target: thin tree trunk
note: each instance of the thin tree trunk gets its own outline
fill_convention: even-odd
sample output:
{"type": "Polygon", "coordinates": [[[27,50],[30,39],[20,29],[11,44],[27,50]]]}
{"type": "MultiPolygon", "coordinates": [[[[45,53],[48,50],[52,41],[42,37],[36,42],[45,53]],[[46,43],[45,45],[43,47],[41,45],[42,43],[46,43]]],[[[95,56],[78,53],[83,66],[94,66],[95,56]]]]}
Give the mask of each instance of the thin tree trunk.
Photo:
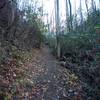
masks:
{"type": "Polygon", "coordinates": [[[82,8],[82,1],[80,0],[80,11],[81,23],[81,31],[83,31],[83,19],[82,8]]]}
{"type": "Polygon", "coordinates": [[[49,22],[48,13],[47,16],[47,22],[48,32],[50,35],[50,29],[49,22]]]}
{"type": "Polygon", "coordinates": [[[89,16],[89,11],[88,4],[88,0],[85,0],[85,3],[88,16],[89,16]]]}
{"type": "Polygon", "coordinates": [[[59,27],[60,29],[59,25],[60,21],[59,14],[59,0],[56,0],[55,5],[56,3],[55,7],[56,5],[56,12],[55,10],[56,14],[55,13],[56,17],[56,32],[57,44],[57,57],[60,58],[60,48],[61,50],[60,45],[60,31],[59,27]]]}
{"type": "Polygon", "coordinates": [[[100,0],[99,1],[99,11],[100,9],[100,0]]]}
{"type": "Polygon", "coordinates": [[[68,5],[68,0],[66,0],[66,28],[68,33],[69,31],[69,27],[68,29],[69,23],[68,19],[69,17],[68,5]]]}
{"type": "Polygon", "coordinates": [[[91,4],[93,12],[96,11],[96,4],[94,0],[91,0],[91,4]]]}
{"type": "Polygon", "coordinates": [[[75,5],[74,11],[75,15],[74,24],[74,30],[78,31],[77,30],[77,19],[76,8],[76,0],[74,1],[75,5]]]}
{"type": "Polygon", "coordinates": [[[74,30],[73,29],[72,25],[73,27],[72,22],[72,7],[71,2],[72,1],[68,0],[69,4],[69,9],[70,7],[69,11],[70,9],[70,31],[74,30]]]}

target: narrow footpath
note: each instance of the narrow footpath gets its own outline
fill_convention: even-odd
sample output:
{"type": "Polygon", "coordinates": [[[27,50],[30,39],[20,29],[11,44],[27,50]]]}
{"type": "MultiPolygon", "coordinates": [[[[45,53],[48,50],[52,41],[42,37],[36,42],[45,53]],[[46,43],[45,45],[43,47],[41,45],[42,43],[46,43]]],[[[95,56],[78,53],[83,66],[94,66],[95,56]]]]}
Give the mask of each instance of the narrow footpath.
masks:
{"type": "Polygon", "coordinates": [[[33,49],[32,51],[28,52],[21,53],[18,57],[20,56],[25,59],[21,60],[16,58],[17,59],[8,60],[8,64],[7,62],[6,65],[1,65],[0,69],[2,73],[0,74],[2,79],[1,78],[0,89],[0,94],[2,93],[2,91],[4,95],[3,97],[0,95],[0,96],[0,100],[3,100],[1,98],[6,97],[5,98],[4,100],[85,100],[86,100],[85,95],[86,95],[83,90],[82,86],[83,86],[78,77],[69,70],[60,65],[56,58],[52,55],[49,48],[45,46],[44,46],[40,49],[33,49]]]}
{"type": "Polygon", "coordinates": [[[84,100],[84,92],[82,91],[82,87],[80,82],[77,76],[76,76],[68,70],[65,68],[59,65],[59,63],[51,53],[49,49],[47,49],[49,48],[44,46],[44,47],[40,49],[42,50],[38,50],[35,52],[36,58],[35,56],[36,60],[35,62],[33,59],[33,66],[36,61],[38,66],[37,66],[39,70],[37,71],[34,70],[34,72],[36,76],[33,75],[33,81],[35,84],[37,90],[36,91],[38,92],[33,93],[33,99],[31,100],[84,100]]]}

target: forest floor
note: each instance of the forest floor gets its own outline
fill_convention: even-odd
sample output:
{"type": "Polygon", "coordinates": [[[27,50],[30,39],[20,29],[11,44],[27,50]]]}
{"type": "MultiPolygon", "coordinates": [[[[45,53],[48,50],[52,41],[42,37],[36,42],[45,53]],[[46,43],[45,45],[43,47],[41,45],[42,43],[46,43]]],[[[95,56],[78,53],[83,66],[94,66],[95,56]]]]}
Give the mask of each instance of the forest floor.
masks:
{"type": "MultiPolygon", "coordinates": [[[[48,47],[44,46],[40,49],[33,49],[28,56],[29,57],[24,58],[24,61],[19,60],[18,63],[21,65],[16,67],[15,60],[11,63],[7,63],[10,64],[9,69],[10,70],[6,72],[5,77],[4,77],[2,73],[0,76],[1,77],[3,78],[3,82],[0,82],[4,84],[5,85],[0,84],[0,93],[1,95],[1,90],[3,91],[2,94],[3,95],[4,95],[3,92],[6,91],[5,94],[6,92],[5,98],[8,100],[86,100],[85,97],[86,93],[85,95],[84,91],[82,87],[82,84],[78,77],[67,69],[61,66],[54,56],[52,55],[48,47]],[[3,90],[4,88],[5,86],[5,90],[3,90]],[[3,88],[3,89],[1,88],[2,86],[3,88]],[[5,82],[4,80],[5,78],[5,82]]],[[[2,96],[0,97],[1,98],[2,98],[2,96]]],[[[5,70],[7,70],[6,68],[5,70]]],[[[0,99],[1,100],[3,99],[0,99]]]]}

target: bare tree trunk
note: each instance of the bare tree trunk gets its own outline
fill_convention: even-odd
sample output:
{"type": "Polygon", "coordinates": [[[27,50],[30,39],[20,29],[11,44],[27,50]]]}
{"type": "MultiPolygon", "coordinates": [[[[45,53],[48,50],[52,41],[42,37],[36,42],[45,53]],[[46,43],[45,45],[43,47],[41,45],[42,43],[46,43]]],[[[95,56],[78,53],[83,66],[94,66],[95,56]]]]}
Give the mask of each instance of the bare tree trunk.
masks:
{"type": "Polygon", "coordinates": [[[91,0],[92,11],[94,12],[96,9],[96,5],[94,1],[95,0],[91,0]]]}
{"type": "Polygon", "coordinates": [[[75,16],[74,23],[74,27],[73,27],[76,32],[77,30],[77,19],[76,6],[76,0],[74,2],[75,6],[74,11],[75,15],[73,16],[75,16]]]}
{"type": "Polygon", "coordinates": [[[43,8],[43,0],[42,1],[42,17],[44,13],[43,8]]]}
{"type": "Polygon", "coordinates": [[[10,7],[11,5],[11,9],[9,10],[11,10],[9,14],[8,12],[9,16],[8,14],[9,18],[8,20],[9,20],[8,24],[8,28],[6,29],[10,29],[14,21],[15,17],[15,13],[16,7],[15,9],[16,5],[16,1],[12,1],[10,7]]]}
{"type": "Polygon", "coordinates": [[[56,15],[56,32],[57,44],[57,57],[60,58],[60,50],[61,52],[60,48],[61,50],[60,45],[60,29],[59,25],[60,21],[59,14],[59,0],[56,0],[55,4],[56,8],[55,11],[56,9],[55,13],[56,11],[55,17],[56,15]]]}
{"type": "Polygon", "coordinates": [[[49,22],[48,13],[47,16],[47,22],[48,32],[50,35],[50,27],[49,22]]]}
{"type": "Polygon", "coordinates": [[[99,1],[99,12],[100,10],[100,0],[99,1]]]}
{"type": "Polygon", "coordinates": [[[69,16],[68,5],[68,0],[66,0],[66,29],[68,33],[69,31],[69,27],[68,29],[69,23],[69,19],[68,21],[69,16]]]}
{"type": "Polygon", "coordinates": [[[72,1],[68,0],[70,13],[70,31],[74,30],[73,29],[72,20],[72,7],[71,2],[72,1]]]}
{"type": "Polygon", "coordinates": [[[100,8],[100,0],[99,1],[99,10],[100,8]]]}
{"type": "Polygon", "coordinates": [[[81,31],[83,31],[83,19],[82,8],[82,1],[80,0],[80,11],[81,23],[81,31]]]}
{"type": "Polygon", "coordinates": [[[89,11],[88,4],[88,0],[85,0],[85,3],[88,16],[89,16],[89,11]]]}

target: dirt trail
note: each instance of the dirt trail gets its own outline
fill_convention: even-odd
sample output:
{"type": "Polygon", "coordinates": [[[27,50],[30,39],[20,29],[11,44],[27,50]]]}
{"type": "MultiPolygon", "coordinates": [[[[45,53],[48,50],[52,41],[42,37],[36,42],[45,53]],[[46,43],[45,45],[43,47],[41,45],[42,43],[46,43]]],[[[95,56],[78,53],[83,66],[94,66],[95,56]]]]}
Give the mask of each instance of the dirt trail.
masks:
{"type": "Polygon", "coordinates": [[[84,94],[82,90],[82,88],[78,79],[79,78],[70,72],[70,71],[63,67],[59,65],[58,61],[54,58],[50,52],[50,50],[46,47],[44,46],[41,50],[37,52],[38,54],[38,56],[36,57],[38,60],[38,62],[41,66],[42,65],[40,69],[41,70],[44,72],[37,72],[39,73],[37,77],[34,78],[34,75],[33,78],[33,82],[35,82],[36,87],[41,87],[41,89],[35,93],[33,97],[34,99],[32,100],[82,100],[84,96],[83,96],[84,94]]]}
{"type": "MultiPolygon", "coordinates": [[[[44,46],[40,49],[33,49],[33,50],[29,52],[25,52],[24,54],[20,54],[23,56],[24,60],[24,61],[19,60],[17,61],[11,61],[6,65],[7,70],[6,73],[8,74],[3,74],[4,77],[8,79],[4,79],[9,81],[6,81],[9,87],[5,89],[4,95],[6,92],[7,97],[11,99],[6,99],[9,100],[86,100],[86,98],[84,98],[84,92],[83,92],[81,83],[78,78],[78,77],[65,68],[59,65],[59,63],[51,53],[48,47],[44,46]],[[20,66],[18,66],[16,65],[20,64],[20,66]],[[18,64],[16,64],[17,62],[18,64]]],[[[1,87],[0,90],[1,92],[1,87]]],[[[0,98],[2,97],[1,95],[0,98]]],[[[3,68],[5,68],[4,66],[3,68]]],[[[4,91],[4,88],[3,89],[4,91]]]]}

